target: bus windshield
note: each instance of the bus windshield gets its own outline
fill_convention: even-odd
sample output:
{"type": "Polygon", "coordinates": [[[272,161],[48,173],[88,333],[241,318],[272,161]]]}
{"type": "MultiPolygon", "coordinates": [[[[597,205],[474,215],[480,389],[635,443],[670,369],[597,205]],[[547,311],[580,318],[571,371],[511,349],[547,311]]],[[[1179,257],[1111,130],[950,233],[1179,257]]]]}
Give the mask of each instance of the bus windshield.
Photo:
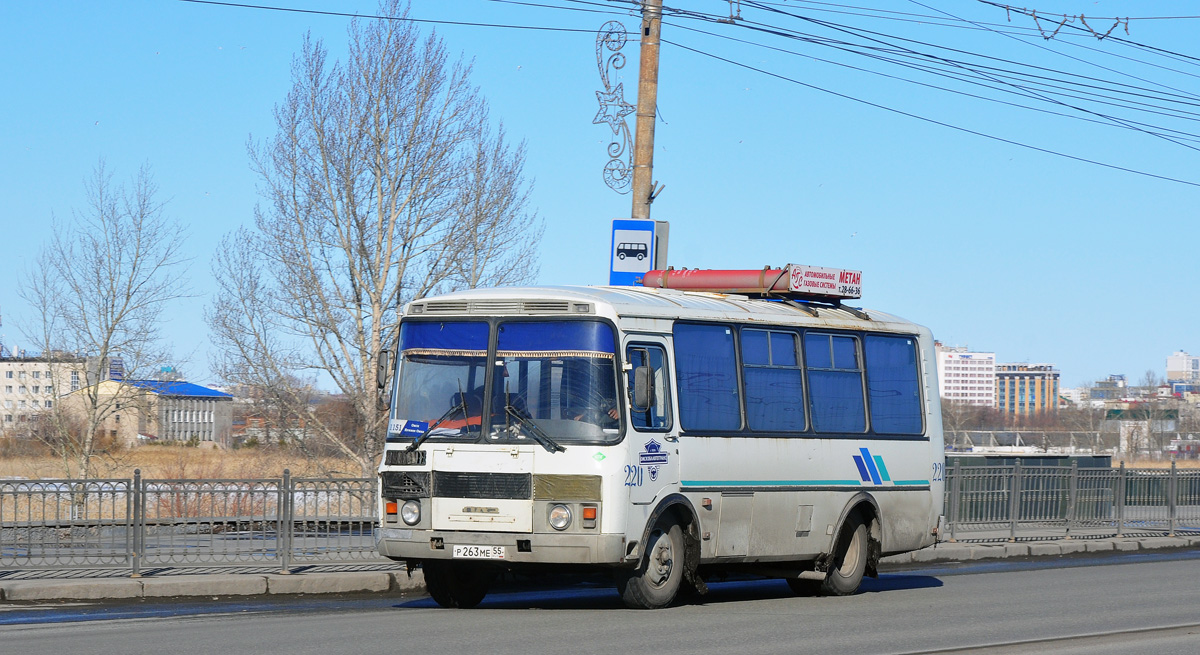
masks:
{"type": "Polygon", "coordinates": [[[583,320],[561,321],[515,321],[498,323],[493,337],[486,322],[406,322],[401,326],[400,373],[394,418],[418,427],[403,434],[414,437],[429,429],[429,439],[477,439],[485,433],[489,441],[525,441],[548,437],[557,444],[609,442],[619,440],[620,426],[613,328],[604,322],[583,320]],[[486,371],[489,335],[495,339],[496,357],[491,367],[490,396],[486,371]]]}

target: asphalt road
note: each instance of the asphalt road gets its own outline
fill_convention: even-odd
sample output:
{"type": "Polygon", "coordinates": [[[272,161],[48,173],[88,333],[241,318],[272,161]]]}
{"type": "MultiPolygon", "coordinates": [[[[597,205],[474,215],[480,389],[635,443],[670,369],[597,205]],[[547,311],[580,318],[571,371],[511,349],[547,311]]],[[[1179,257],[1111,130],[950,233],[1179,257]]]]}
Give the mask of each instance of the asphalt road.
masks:
{"type": "Polygon", "coordinates": [[[997,563],[891,572],[864,584],[864,592],[850,598],[796,598],[778,581],[739,581],[715,583],[702,601],[659,611],[625,611],[611,588],[585,583],[563,588],[509,588],[493,594],[476,610],[442,610],[426,598],[283,598],[150,603],[7,606],[0,613],[0,651],[25,655],[43,653],[132,654],[286,653],[293,655],[344,653],[489,653],[633,652],[676,653],[910,653],[927,652],[1083,654],[1200,653],[1200,552],[1167,555],[1136,554],[1042,562],[997,563]]]}

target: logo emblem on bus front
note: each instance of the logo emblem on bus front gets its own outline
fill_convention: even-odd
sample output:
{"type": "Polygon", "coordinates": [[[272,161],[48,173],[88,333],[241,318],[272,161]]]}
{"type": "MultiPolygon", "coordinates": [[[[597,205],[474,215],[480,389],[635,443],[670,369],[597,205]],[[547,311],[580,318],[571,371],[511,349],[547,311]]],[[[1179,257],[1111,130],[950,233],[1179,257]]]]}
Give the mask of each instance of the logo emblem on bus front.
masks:
{"type": "Polygon", "coordinates": [[[668,453],[662,451],[662,446],[656,440],[652,439],[644,445],[644,451],[639,454],[639,464],[648,467],[651,481],[656,481],[659,471],[659,467],[668,463],[668,453]]]}

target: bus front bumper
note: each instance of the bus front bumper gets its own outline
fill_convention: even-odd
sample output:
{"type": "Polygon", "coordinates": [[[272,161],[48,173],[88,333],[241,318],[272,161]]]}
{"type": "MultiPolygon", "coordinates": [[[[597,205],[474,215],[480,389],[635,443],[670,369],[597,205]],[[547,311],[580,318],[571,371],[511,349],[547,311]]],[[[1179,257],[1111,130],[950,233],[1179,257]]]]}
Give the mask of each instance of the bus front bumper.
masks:
{"type": "Polygon", "coordinates": [[[425,530],[385,527],[376,529],[377,551],[383,556],[402,560],[454,559],[454,546],[503,546],[503,558],[493,560],[499,563],[580,564],[615,565],[623,562],[625,551],[625,537],[619,534],[595,534],[505,533],[425,530]]]}

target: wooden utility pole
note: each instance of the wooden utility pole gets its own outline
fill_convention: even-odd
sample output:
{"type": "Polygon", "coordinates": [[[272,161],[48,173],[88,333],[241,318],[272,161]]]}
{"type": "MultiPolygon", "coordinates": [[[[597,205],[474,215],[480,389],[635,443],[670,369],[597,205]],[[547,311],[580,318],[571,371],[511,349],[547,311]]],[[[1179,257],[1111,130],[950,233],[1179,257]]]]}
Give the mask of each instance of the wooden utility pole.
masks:
{"type": "Polygon", "coordinates": [[[631,217],[635,219],[650,219],[650,206],[653,200],[652,177],[656,112],[662,8],[662,0],[643,0],[642,5],[643,18],[641,26],[641,41],[632,186],[632,208],[631,217]]]}

